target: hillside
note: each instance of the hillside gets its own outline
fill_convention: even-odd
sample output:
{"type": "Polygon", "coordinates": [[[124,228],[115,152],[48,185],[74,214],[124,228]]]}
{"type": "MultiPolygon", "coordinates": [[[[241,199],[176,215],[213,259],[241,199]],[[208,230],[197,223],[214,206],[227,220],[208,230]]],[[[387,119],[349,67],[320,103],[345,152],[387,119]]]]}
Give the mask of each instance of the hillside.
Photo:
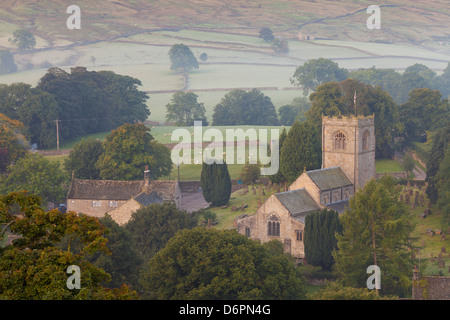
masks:
{"type": "Polygon", "coordinates": [[[82,29],[75,32],[64,27],[68,15],[65,10],[73,2],[65,0],[3,0],[0,5],[1,37],[5,37],[5,32],[15,27],[30,29],[48,45],[77,42],[108,40],[121,36],[163,29],[193,29],[198,28],[255,35],[260,27],[270,27],[276,32],[290,38],[297,37],[298,33],[309,34],[318,38],[352,41],[380,41],[386,43],[406,43],[418,45],[431,45],[429,41],[450,41],[449,19],[450,7],[447,0],[436,0],[431,2],[426,0],[411,1],[403,0],[376,2],[382,9],[382,29],[368,32],[366,21],[369,16],[366,10],[374,1],[358,0],[337,1],[333,0],[299,1],[207,0],[194,0],[182,1],[178,0],[160,1],[138,0],[133,1],[117,0],[113,1],[105,0],[90,1],[82,0],[75,2],[82,10],[82,29]]]}

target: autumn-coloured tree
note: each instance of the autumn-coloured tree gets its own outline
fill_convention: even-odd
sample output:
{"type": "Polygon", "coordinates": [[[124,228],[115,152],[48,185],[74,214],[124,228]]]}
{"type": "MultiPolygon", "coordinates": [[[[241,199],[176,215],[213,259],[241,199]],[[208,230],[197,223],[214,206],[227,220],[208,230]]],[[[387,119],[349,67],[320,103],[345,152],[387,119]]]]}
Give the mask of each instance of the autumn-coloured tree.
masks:
{"type": "Polygon", "coordinates": [[[4,115],[0,113],[0,172],[5,172],[6,168],[12,163],[16,161],[25,155],[27,151],[28,144],[23,134],[23,124],[19,121],[11,119],[4,115]]]}
{"type": "Polygon", "coordinates": [[[115,290],[104,289],[99,283],[110,280],[109,274],[88,262],[87,255],[100,251],[108,252],[106,245],[107,241],[104,235],[105,229],[96,218],[78,214],[74,212],[61,213],[57,210],[46,211],[42,209],[42,203],[39,197],[25,191],[11,193],[0,197],[0,238],[7,234],[14,235],[16,239],[0,250],[0,299],[11,300],[61,300],[130,299],[138,298],[136,292],[131,291],[125,286],[115,290]],[[68,276],[67,270],[70,265],[75,265],[81,268],[81,284],[80,289],[69,289],[67,285],[68,276]],[[55,245],[65,236],[69,236],[72,240],[77,239],[82,245],[78,253],[71,253],[69,240],[67,250],[58,249],[55,245]]]}

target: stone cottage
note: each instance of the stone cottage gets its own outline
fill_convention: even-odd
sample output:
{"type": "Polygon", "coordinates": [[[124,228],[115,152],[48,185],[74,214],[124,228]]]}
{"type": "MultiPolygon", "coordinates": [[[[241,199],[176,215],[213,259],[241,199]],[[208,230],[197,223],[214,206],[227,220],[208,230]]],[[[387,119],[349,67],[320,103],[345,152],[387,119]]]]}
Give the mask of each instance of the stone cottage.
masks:
{"type": "Polygon", "coordinates": [[[143,180],[135,181],[93,180],[77,179],[73,178],[67,194],[67,210],[83,213],[87,215],[98,217],[102,217],[107,213],[119,224],[124,224],[128,222],[131,217],[131,214],[140,208],[155,203],[174,202],[179,209],[181,205],[181,193],[178,181],[167,181],[151,180],[150,176],[150,172],[146,166],[143,180]]]}
{"type": "Polygon", "coordinates": [[[283,243],[285,252],[289,253],[299,260],[304,259],[304,247],[303,240],[305,221],[306,216],[321,209],[330,209],[342,214],[348,206],[349,199],[375,175],[375,141],[374,116],[365,117],[361,116],[344,117],[322,117],[322,168],[317,170],[305,171],[289,186],[288,191],[274,194],[269,197],[253,215],[240,217],[234,222],[238,232],[251,238],[265,242],[276,239],[283,243]]]}

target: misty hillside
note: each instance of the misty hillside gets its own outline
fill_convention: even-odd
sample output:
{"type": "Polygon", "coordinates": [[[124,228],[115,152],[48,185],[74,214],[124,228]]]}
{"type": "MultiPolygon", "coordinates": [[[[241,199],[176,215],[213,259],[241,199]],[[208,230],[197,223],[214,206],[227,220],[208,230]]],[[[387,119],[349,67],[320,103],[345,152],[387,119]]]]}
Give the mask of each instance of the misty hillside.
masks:
{"type": "Polygon", "coordinates": [[[300,32],[305,35],[310,35],[316,38],[346,41],[368,41],[386,43],[395,43],[420,45],[442,51],[449,48],[438,47],[434,43],[450,41],[450,7],[447,0],[428,1],[424,0],[414,1],[399,0],[395,1],[380,1],[382,25],[381,30],[367,30],[366,21],[370,15],[365,11],[374,1],[354,0],[337,1],[333,0],[299,1],[207,0],[179,0],[159,1],[139,0],[131,1],[117,0],[75,1],[81,9],[82,29],[74,31],[66,28],[66,21],[69,16],[66,12],[68,6],[75,3],[69,0],[3,0],[0,4],[0,46],[7,46],[7,40],[13,30],[20,28],[28,29],[41,38],[42,46],[50,46],[90,41],[111,40],[121,36],[162,29],[193,29],[197,28],[255,35],[261,27],[269,27],[275,32],[288,38],[296,38],[300,32]]]}

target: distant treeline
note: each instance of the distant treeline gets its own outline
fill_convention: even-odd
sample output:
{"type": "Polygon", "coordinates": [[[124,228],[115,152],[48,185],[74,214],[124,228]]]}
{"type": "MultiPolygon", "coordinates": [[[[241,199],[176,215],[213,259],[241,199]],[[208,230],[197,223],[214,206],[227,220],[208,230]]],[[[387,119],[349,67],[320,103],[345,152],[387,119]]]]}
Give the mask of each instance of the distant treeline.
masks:
{"type": "Polygon", "coordinates": [[[15,83],[10,85],[0,84],[0,113],[4,114],[10,118],[21,121],[24,125],[25,133],[31,144],[36,144],[39,149],[47,148],[56,146],[56,121],[58,120],[59,137],[61,142],[88,134],[109,131],[116,128],[125,123],[133,123],[146,120],[150,114],[146,102],[148,98],[146,93],[138,90],[138,86],[142,85],[139,79],[116,74],[110,71],[88,71],[83,67],[73,67],[69,73],[59,68],[50,68],[46,74],[40,79],[38,85],[34,87],[24,83],[15,83]]]}

